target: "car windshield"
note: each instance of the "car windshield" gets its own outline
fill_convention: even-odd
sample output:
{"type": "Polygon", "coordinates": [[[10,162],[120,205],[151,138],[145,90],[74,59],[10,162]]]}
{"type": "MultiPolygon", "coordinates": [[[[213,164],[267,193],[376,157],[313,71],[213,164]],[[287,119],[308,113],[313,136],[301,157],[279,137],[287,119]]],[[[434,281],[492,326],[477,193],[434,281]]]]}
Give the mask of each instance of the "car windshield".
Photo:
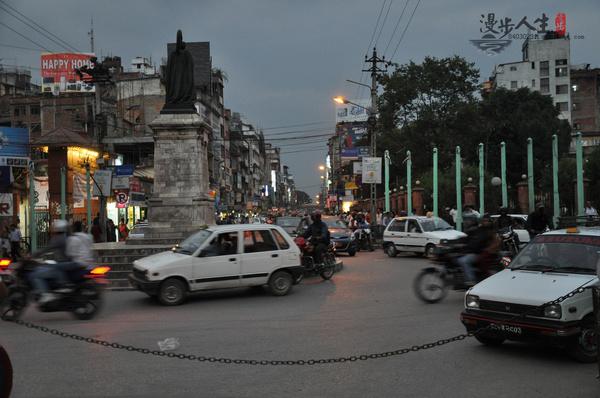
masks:
{"type": "Polygon", "coordinates": [[[449,230],[454,229],[447,222],[440,218],[436,217],[432,217],[424,220],[421,220],[420,223],[422,227],[425,232],[440,231],[449,230]]]}
{"type": "Polygon", "coordinates": [[[512,262],[509,269],[516,270],[532,270],[546,272],[555,272],[586,273],[595,274],[600,258],[600,237],[576,235],[543,235],[538,237],[523,249],[519,255],[512,262]]]}
{"type": "Polygon", "coordinates": [[[341,220],[334,218],[327,218],[322,220],[325,222],[328,228],[333,229],[343,229],[347,228],[347,226],[345,222],[341,220]]]}
{"type": "Polygon", "coordinates": [[[295,227],[299,224],[300,218],[293,218],[291,217],[287,218],[283,218],[281,217],[276,219],[276,225],[284,227],[295,227]]]}
{"type": "Polygon", "coordinates": [[[173,251],[177,253],[191,255],[205,242],[212,233],[212,231],[206,229],[198,232],[192,235],[176,246],[173,251]]]}

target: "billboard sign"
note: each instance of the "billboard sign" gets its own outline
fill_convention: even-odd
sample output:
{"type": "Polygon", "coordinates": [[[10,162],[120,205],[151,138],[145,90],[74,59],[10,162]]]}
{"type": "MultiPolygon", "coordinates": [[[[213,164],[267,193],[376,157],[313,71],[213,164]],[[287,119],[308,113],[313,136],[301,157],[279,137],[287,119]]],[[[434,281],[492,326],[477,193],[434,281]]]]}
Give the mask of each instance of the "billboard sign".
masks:
{"type": "Polygon", "coordinates": [[[366,109],[370,107],[370,100],[350,100],[353,102],[361,106],[350,104],[336,104],[336,123],[355,122],[366,122],[368,118],[368,113],[366,109]]]}
{"type": "Polygon", "coordinates": [[[0,216],[13,216],[13,194],[11,193],[0,193],[0,216]]]}
{"type": "Polygon", "coordinates": [[[35,177],[34,179],[35,199],[34,204],[36,209],[47,209],[49,205],[49,191],[48,176],[44,177],[35,177]]]}
{"type": "Polygon", "coordinates": [[[360,162],[356,161],[358,162],[353,162],[353,175],[361,175],[362,173],[362,162],[360,162]]]}
{"type": "Polygon", "coordinates": [[[0,127],[0,166],[27,167],[29,158],[29,130],[26,128],[22,128],[0,127]]]}
{"type": "Polygon", "coordinates": [[[98,196],[110,196],[111,192],[112,172],[111,170],[96,170],[93,176],[93,196],[97,197],[98,196]]]}
{"type": "Polygon", "coordinates": [[[362,160],[362,183],[366,183],[377,184],[381,183],[382,167],[382,157],[364,157],[362,160]]]}
{"type": "Polygon", "coordinates": [[[351,159],[358,159],[360,151],[357,146],[358,143],[368,137],[367,123],[343,123],[336,126],[336,133],[340,138],[341,157],[346,160],[351,159]]]}
{"type": "MultiPolygon", "coordinates": [[[[41,60],[42,92],[57,95],[62,92],[94,92],[95,88],[94,84],[86,82],[86,76],[84,73],[83,81],[80,76],[75,71],[83,66],[92,67],[91,58],[96,56],[91,53],[42,53],[41,60]]],[[[91,79],[91,75],[87,77],[91,79]]]]}

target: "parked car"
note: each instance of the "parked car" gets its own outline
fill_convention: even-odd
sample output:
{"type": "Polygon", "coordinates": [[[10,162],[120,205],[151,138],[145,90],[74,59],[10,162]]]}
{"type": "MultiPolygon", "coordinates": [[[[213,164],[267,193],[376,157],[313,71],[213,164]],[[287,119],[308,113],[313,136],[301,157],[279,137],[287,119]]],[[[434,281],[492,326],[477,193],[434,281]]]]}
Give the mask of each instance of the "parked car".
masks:
{"type": "Polygon", "coordinates": [[[148,228],[149,228],[149,224],[146,222],[140,222],[142,223],[135,224],[129,233],[128,236],[129,239],[143,239],[148,228]]]}
{"type": "MultiPolygon", "coordinates": [[[[520,245],[521,248],[530,242],[530,235],[526,228],[528,215],[524,214],[509,214],[512,220],[513,226],[512,224],[512,229],[517,235],[519,239],[520,245]]],[[[490,216],[495,223],[499,216],[500,215],[495,214],[490,216]]]]}
{"type": "Polygon", "coordinates": [[[588,288],[558,303],[549,303],[581,287],[588,287],[598,284],[597,269],[600,265],[600,228],[569,228],[540,234],[528,244],[511,263],[508,268],[486,279],[467,291],[465,298],[465,308],[461,315],[462,322],[468,331],[475,331],[481,328],[488,328],[474,336],[483,344],[498,345],[507,340],[550,341],[567,348],[570,355],[581,362],[593,362],[597,360],[597,352],[592,299],[592,293],[588,288]]]}
{"type": "Polygon", "coordinates": [[[383,235],[383,250],[391,257],[395,257],[399,251],[406,251],[424,255],[428,257],[433,255],[437,246],[441,243],[445,244],[449,244],[453,241],[465,237],[465,234],[456,230],[445,221],[438,217],[409,216],[407,217],[398,217],[391,221],[386,228],[383,235]]]}
{"type": "Polygon", "coordinates": [[[300,281],[304,270],[300,261],[300,250],[288,234],[279,226],[263,224],[233,224],[208,227],[195,233],[171,250],[140,259],[134,262],[133,271],[129,276],[130,283],[135,288],[157,298],[164,305],[180,305],[189,293],[205,290],[267,285],[269,291],[274,295],[280,296],[288,294],[294,285],[300,281]]]}
{"type": "MultiPolygon", "coordinates": [[[[331,239],[331,241],[335,243],[335,249],[336,253],[346,253],[350,256],[354,256],[357,251],[357,247],[354,235],[345,222],[334,216],[322,216],[322,221],[327,224],[331,239]]],[[[310,221],[305,218],[302,218],[296,230],[297,230],[298,235],[302,235],[306,230],[310,224],[310,221]]]]}
{"type": "Polygon", "coordinates": [[[275,224],[283,228],[290,236],[294,237],[298,234],[296,230],[301,220],[301,217],[289,217],[277,217],[275,224]]]}

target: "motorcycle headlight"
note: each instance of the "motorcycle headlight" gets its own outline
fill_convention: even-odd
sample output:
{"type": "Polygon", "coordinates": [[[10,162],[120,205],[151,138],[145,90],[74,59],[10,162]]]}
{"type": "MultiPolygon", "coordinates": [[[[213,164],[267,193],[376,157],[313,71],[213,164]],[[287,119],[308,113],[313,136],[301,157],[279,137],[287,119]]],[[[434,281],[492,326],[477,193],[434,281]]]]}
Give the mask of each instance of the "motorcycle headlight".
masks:
{"type": "Polygon", "coordinates": [[[550,318],[559,319],[562,317],[562,309],[560,305],[558,304],[552,304],[554,305],[549,305],[545,307],[544,308],[544,317],[550,318]]]}
{"type": "Polygon", "coordinates": [[[475,308],[475,309],[479,308],[479,297],[475,295],[469,295],[471,294],[467,295],[465,300],[465,304],[467,308],[475,308]]]}
{"type": "Polygon", "coordinates": [[[350,240],[355,240],[355,236],[352,232],[350,235],[350,240]]]}

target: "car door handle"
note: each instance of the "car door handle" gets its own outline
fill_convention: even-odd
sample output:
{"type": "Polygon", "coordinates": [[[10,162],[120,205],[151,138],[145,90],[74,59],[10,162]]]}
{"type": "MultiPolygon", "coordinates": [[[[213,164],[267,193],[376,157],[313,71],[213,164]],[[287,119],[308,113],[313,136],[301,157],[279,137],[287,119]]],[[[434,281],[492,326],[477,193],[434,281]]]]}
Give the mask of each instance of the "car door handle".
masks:
{"type": "Polygon", "coordinates": [[[273,254],[270,256],[274,258],[278,257],[278,254],[273,254]]]}
{"type": "Polygon", "coordinates": [[[232,262],[236,261],[236,258],[229,258],[229,261],[232,262]]]}

